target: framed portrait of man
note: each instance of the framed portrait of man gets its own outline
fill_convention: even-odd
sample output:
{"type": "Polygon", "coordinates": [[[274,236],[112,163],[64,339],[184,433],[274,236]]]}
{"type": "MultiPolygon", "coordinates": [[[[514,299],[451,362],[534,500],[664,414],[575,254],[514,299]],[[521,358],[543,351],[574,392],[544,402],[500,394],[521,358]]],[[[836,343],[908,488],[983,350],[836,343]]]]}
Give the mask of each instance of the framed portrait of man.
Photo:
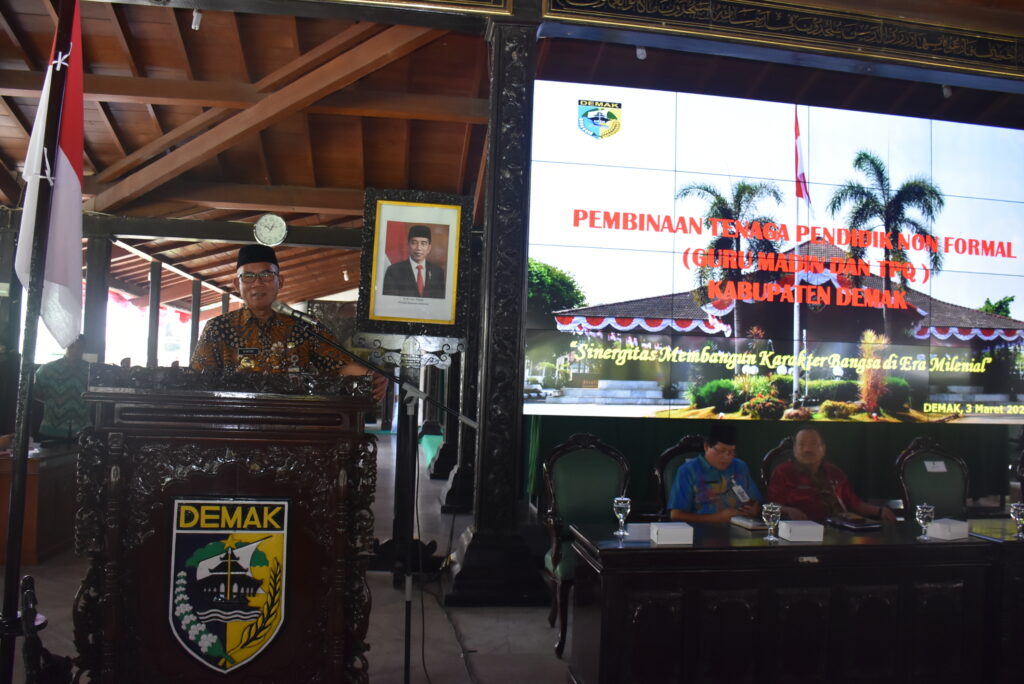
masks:
{"type": "Polygon", "coordinates": [[[463,197],[430,192],[367,189],[365,199],[365,219],[358,320],[360,329],[394,333],[448,335],[461,325],[460,267],[466,261],[469,218],[469,200],[463,197]]]}

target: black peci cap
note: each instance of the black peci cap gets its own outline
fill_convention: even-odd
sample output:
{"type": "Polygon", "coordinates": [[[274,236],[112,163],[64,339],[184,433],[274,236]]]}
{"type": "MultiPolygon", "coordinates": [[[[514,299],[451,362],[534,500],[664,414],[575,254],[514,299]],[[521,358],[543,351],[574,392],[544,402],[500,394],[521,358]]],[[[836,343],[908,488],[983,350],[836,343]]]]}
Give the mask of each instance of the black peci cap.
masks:
{"type": "Polygon", "coordinates": [[[410,227],[408,233],[407,240],[410,241],[415,238],[426,238],[428,242],[432,242],[432,238],[429,226],[417,224],[410,227]]]}
{"type": "Polygon", "coordinates": [[[707,436],[706,441],[709,446],[713,446],[718,443],[723,443],[731,446],[737,444],[736,432],[735,427],[728,422],[716,422],[711,425],[707,436]]]}
{"type": "Polygon", "coordinates": [[[239,249],[236,265],[236,269],[247,264],[265,262],[274,264],[279,266],[275,250],[265,245],[253,244],[244,246],[239,249]]]}

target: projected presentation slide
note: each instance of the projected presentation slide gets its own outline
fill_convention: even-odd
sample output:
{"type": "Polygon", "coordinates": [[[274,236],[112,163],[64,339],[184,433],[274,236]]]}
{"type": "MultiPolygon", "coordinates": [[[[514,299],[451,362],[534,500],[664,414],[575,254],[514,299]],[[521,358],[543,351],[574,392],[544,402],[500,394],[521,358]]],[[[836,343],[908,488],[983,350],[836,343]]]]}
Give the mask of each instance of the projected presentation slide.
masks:
{"type": "Polygon", "coordinates": [[[1024,422],[1024,240],[1024,131],[771,102],[574,83],[537,81],[534,106],[524,412],[532,414],[643,416],[673,418],[836,420],[875,422],[1024,422]]]}

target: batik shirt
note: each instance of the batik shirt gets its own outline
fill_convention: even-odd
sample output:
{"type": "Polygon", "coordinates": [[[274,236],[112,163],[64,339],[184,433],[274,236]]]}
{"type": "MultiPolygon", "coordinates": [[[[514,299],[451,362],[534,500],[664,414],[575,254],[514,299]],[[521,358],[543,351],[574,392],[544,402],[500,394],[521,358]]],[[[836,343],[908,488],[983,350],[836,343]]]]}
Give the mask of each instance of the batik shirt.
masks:
{"type": "Polygon", "coordinates": [[[43,365],[37,370],[32,390],[32,397],[44,404],[43,418],[39,431],[41,438],[75,438],[82,429],[91,424],[91,409],[81,396],[87,389],[89,364],[83,361],[70,362],[65,356],[52,362],[43,365]]]}
{"type": "Polygon", "coordinates": [[[761,495],[745,462],[735,457],[724,471],[713,467],[702,455],[686,462],[678,469],[669,500],[669,508],[680,510],[687,513],[712,514],[728,508],[740,508],[743,504],[733,490],[734,483],[740,485],[751,499],[761,502],[761,495]]]}
{"type": "Polygon", "coordinates": [[[292,372],[305,371],[311,366],[323,375],[339,374],[343,366],[350,362],[350,357],[313,336],[313,331],[333,340],[333,335],[322,325],[312,326],[305,322],[273,312],[269,319],[262,321],[252,315],[247,307],[211,319],[205,327],[191,358],[191,367],[197,370],[211,369],[256,372],[292,372]]]}

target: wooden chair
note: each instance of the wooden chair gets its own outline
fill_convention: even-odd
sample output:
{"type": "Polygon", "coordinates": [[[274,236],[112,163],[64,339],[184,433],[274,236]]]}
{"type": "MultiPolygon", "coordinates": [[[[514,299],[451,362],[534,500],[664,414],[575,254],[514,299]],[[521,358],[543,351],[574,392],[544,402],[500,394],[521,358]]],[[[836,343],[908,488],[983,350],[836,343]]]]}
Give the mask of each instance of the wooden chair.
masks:
{"type": "Polygon", "coordinates": [[[566,635],[569,591],[574,580],[577,558],[571,547],[572,539],[568,529],[571,524],[598,523],[613,527],[612,499],[626,494],[629,480],[629,467],[622,453],[591,434],[577,433],[553,449],[543,465],[543,474],[550,504],[545,520],[551,538],[551,547],[544,560],[548,583],[552,591],[552,602],[548,620],[553,627],[557,614],[559,634],[555,647],[556,656],[561,657],[564,648],[566,635]]]}
{"type": "Polygon", "coordinates": [[[655,466],[654,473],[660,505],[660,514],[664,519],[668,519],[668,502],[678,469],[684,462],[703,453],[704,449],[704,437],[699,435],[685,435],[679,442],[662,452],[655,466]]]}
{"type": "Polygon", "coordinates": [[[918,437],[898,456],[896,463],[897,478],[901,489],[904,509],[908,516],[913,516],[916,505],[925,502],[932,504],[935,508],[935,518],[950,517],[964,519],[966,515],[966,503],[969,481],[969,475],[966,463],[959,457],[947,453],[940,444],[928,437],[918,437]]]}
{"type": "Polygon", "coordinates": [[[793,458],[794,438],[790,435],[781,440],[777,446],[767,452],[762,459],[760,475],[760,481],[762,488],[762,492],[766,497],[772,473],[777,466],[793,458]]]}

